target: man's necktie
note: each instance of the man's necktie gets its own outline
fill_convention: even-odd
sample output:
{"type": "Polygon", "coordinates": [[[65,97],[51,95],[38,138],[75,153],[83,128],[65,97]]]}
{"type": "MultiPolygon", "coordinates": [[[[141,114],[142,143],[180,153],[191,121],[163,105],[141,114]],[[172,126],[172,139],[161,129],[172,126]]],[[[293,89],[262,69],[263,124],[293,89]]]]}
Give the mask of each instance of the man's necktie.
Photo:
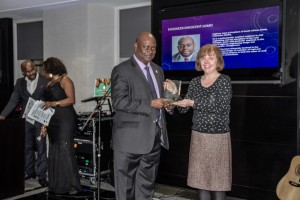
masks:
{"type": "Polygon", "coordinates": [[[184,60],[185,61],[189,61],[189,58],[185,57],[184,60]]]}
{"type": "MultiPolygon", "coordinates": [[[[148,82],[152,92],[153,97],[156,98],[157,98],[157,95],[154,84],[152,77],[150,73],[150,70],[148,66],[146,66],[145,69],[147,73],[146,75],[147,77],[148,82]]],[[[157,109],[156,108],[157,114],[156,112],[157,116],[157,120],[159,119],[160,115],[160,111],[157,109]]]]}

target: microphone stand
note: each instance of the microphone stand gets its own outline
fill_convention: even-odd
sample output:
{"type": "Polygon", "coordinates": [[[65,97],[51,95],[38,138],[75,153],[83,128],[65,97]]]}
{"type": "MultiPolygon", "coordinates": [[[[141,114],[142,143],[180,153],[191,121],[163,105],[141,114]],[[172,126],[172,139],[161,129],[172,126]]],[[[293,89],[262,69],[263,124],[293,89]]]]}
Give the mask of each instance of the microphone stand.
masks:
{"type": "Polygon", "coordinates": [[[100,198],[100,194],[101,180],[100,175],[101,171],[100,167],[101,157],[101,134],[100,136],[101,130],[100,132],[101,126],[101,118],[102,106],[109,96],[111,92],[111,88],[109,86],[109,88],[102,98],[101,97],[100,101],[97,101],[97,105],[95,107],[93,111],[89,116],[87,120],[81,130],[82,131],[84,130],[93,116],[97,111],[99,111],[98,118],[99,123],[98,134],[98,145],[97,162],[97,183],[97,199],[99,200],[100,198]]]}
{"type": "Polygon", "coordinates": [[[101,99],[100,101],[97,101],[97,104],[93,111],[89,116],[87,120],[83,126],[80,131],[83,132],[81,131],[85,131],[84,130],[93,116],[97,111],[100,111],[101,113],[102,107],[102,106],[106,100],[107,98],[110,94],[111,88],[108,89],[108,90],[101,99]]]}

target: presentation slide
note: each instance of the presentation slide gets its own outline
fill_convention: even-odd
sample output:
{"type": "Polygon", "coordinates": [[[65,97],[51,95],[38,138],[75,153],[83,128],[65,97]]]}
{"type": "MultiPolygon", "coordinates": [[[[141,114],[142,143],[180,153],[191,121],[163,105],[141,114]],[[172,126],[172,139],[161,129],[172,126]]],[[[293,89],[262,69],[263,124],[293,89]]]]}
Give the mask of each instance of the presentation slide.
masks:
{"type": "Polygon", "coordinates": [[[220,47],[222,51],[225,63],[225,69],[237,69],[278,68],[279,64],[279,25],[280,21],[279,14],[279,6],[269,7],[231,12],[181,18],[162,20],[162,66],[164,70],[195,70],[195,57],[198,51],[201,46],[209,43],[214,44],[220,47]]]}

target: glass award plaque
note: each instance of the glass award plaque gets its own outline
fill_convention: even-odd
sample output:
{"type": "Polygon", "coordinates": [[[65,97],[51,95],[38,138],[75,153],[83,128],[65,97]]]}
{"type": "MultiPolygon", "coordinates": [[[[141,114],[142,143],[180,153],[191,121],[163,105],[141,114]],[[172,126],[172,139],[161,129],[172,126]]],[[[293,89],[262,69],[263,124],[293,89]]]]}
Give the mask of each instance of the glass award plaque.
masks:
{"type": "Polygon", "coordinates": [[[174,102],[179,100],[180,99],[181,87],[182,81],[180,80],[174,80],[166,79],[168,80],[164,82],[164,98],[165,98],[170,102],[174,102]]]}

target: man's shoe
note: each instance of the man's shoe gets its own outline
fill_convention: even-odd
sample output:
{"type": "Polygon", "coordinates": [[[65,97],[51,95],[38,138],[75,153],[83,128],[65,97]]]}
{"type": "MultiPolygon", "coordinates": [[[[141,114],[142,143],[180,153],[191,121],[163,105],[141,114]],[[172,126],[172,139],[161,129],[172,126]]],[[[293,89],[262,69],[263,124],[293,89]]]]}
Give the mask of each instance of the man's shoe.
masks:
{"type": "Polygon", "coordinates": [[[38,179],[39,184],[43,187],[48,187],[49,183],[48,182],[45,178],[40,178],[42,179],[38,179]]]}

